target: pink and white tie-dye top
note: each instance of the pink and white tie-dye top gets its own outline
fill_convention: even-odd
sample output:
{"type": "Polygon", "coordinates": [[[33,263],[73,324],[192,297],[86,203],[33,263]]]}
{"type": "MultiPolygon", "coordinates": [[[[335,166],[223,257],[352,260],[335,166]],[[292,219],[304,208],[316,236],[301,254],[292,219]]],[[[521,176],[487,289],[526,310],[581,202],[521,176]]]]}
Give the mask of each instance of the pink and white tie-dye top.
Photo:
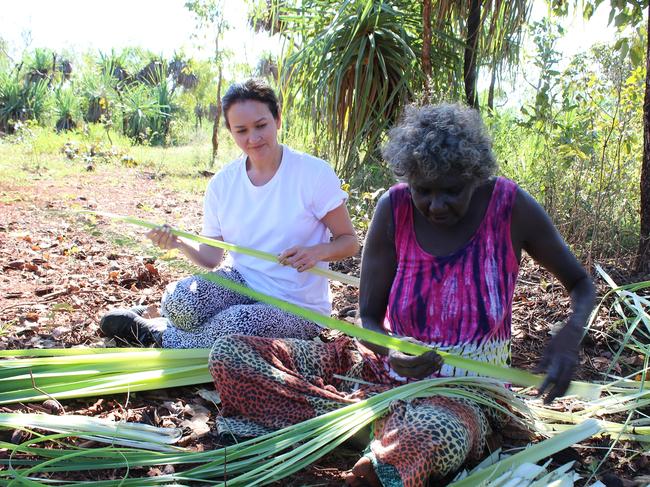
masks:
{"type": "MultiPolygon", "coordinates": [[[[512,210],[518,186],[507,178],[498,177],[486,213],[476,232],[462,248],[447,256],[434,256],[424,251],[417,241],[413,221],[414,208],[408,186],[402,183],[392,187],[389,191],[395,225],[395,244],[397,259],[397,270],[390,292],[385,326],[395,335],[411,337],[433,345],[438,349],[463,355],[469,358],[505,365],[509,359],[510,349],[512,300],[519,266],[512,244],[510,228],[512,210]]],[[[469,374],[468,372],[445,365],[439,373],[444,376],[469,374]]]]}

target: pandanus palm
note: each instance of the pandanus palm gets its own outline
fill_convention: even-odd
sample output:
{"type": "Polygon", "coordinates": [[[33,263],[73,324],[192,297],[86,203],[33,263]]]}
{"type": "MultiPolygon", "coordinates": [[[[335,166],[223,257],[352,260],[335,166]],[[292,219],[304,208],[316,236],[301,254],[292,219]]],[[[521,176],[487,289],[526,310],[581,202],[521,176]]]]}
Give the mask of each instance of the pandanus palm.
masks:
{"type": "Polygon", "coordinates": [[[287,98],[293,99],[312,122],[316,134],[323,127],[328,135],[325,150],[335,162],[340,175],[347,178],[354,174],[358,166],[375,155],[384,130],[397,116],[400,108],[412,97],[413,80],[421,77],[416,54],[412,46],[417,43],[413,16],[404,10],[385,2],[349,0],[337,5],[323,0],[311,0],[292,10],[283,10],[281,16],[290,29],[284,32],[298,46],[289,52],[284,65],[283,83],[287,98]]]}
{"type": "Polygon", "coordinates": [[[324,134],[315,150],[332,159],[341,177],[348,178],[357,174],[359,167],[378,158],[378,148],[385,132],[395,121],[404,105],[412,100],[426,87],[426,100],[461,98],[464,91],[469,104],[476,104],[476,83],[479,65],[490,65],[495,74],[516,58],[522,29],[532,1],[474,0],[470,2],[428,1],[423,3],[406,0],[349,0],[339,3],[322,0],[307,0],[302,2],[275,1],[270,10],[280,21],[282,35],[290,41],[282,66],[282,82],[284,98],[301,107],[303,114],[311,121],[313,134],[324,134]]]}

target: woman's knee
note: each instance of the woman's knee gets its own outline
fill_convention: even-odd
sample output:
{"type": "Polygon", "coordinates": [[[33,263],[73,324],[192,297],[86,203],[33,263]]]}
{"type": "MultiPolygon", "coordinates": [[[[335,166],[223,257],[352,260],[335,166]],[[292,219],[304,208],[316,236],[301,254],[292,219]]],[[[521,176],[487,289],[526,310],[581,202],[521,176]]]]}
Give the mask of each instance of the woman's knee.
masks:
{"type": "Polygon", "coordinates": [[[190,331],[196,328],[214,314],[215,301],[218,296],[216,285],[197,276],[190,276],[179,281],[170,283],[165,290],[161,303],[162,314],[181,330],[190,331]]]}
{"type": "Polygon", "coordinates": [[[249,347],[245,342],[240,335],[230,335],[216,338],[212,346],[209,358],[210,367],[228,368],[235,363],[241,363],[242,360],[245,360],[246,351],[249,347]]]}
{"type": "Polygon", "coordinates": [[[213,320],[219,323],[214,325],[220,330],[220,334],[234,334],[272,338],[293,338],[308,340],[315,338],[320,332],[320,327],[316,324],[284,312],[272,306],[260,303],[233,306],[214,316],[213,320]]]}

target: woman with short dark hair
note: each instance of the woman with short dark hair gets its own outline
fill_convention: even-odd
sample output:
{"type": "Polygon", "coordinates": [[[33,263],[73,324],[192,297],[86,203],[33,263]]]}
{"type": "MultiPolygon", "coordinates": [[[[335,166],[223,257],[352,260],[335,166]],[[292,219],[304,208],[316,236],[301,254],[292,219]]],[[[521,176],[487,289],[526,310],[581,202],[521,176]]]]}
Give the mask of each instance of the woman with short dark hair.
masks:
{"type": "MultiPolygon", "coordinates": [[[[317,158],[294,150],[278,142],[278,131],[281,126],[281,112],[275,92],[264,81],[253,79],[231,85],[222,100],[225,122],[235,142],[243,152],[243,156],[225,166],[209,181],[204,200],[203,235],[237,245],[273,253],[279,256],[279,264],[232,252],[222,265],[223,250],[173,236],[167,225],[148,232],[149,238],[162,249],[178,249],[197,265],[211,270],[220,265],[215,272],[219,275],[263,293],[329,315],[331,304],[327,279],[306,271],[316,266],[326,268],[328,262],[351,256],[358,251],[357,238],[346,208],[347,194],[341,189],[340,181],[327,163],[317,158]]],[[[216,338],[233,334],[308,339],[318,336],[320,329],[318,325],[235,293],[197,275],[168,285],[161,303],[162,318],[148,319],[153,315],[143,308],[113,311],[102,318],[101,329],[108,336],[171,348],[210,348],[216,338]]]]}
{"type": "Polygon", "coordinates": [[[257,79],[250,79],[243,82],[232,84],[228,89],[222,99],[222,110],[224,114],[225,124],[229,131],[231,129],[229,120],[227,115],[232,105],[239,102],[250,101],[255,101],[266,104],[274,120],[279,120],[280,114],[280,104],[274,91],[265,81],[257,79]]]}

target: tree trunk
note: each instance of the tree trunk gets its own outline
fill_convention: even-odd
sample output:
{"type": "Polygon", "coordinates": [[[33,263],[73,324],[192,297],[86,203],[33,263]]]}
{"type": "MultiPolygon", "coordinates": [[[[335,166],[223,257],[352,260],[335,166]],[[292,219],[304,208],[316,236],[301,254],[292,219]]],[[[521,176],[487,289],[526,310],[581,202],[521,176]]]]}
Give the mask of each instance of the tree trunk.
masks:
{"type": "Polygon", "coordinates": [[[430,93],[430,89],[429,82],[432,75],[431,52],[432,43],[431,22],[431,0],[424,0],[422,10],[423,35],[422,62],[422,67],[425,78],[424,82],[425,92],[425,101],[428,102],[430,93]]]}
{"type": "Polygon", "coordinates": [[[493,64],[492,68],[490,84],[489,88],[488,95],[487,105],[489,110],[489,114],[491,115],[493,111],[494,107],[494,97],[496,77],[496,66],[497,65],[493,64]]]}
{"type": "Polygon", "coordinates": [[[217,90],[217,107],[216,114],[214,120],[213,126],[212,141],[212,156],[211,163],[210,167],[213,167],[215,161],[218,153],[218,148],[219,142],[218,135],[218,131],[220,123],[220,119],[222,110],[221,95],[222,74],[222,70],[220,66],[219,70],[217,90]]]}
{"type": "Polygon", "coordinates": [[[481,0],[471,0],[467,23],[467,37],[464,58],[464,79],[466,98],[468,105],[478,110],[478,97],[476,87],[478,74],[477,53],[479,34],[479,30],[481,26],[481,0]]]}
{"type": "MultiPolygon", "coordinates": [[[[645,90],[643,112],[643,122],[644,144],[640,182],[640,238],[636,266],[638,272],[650,272],[650,38],[648,38],[646,52],[646,71],[645,90]]],[[[650,6],[649,8],[647,32],[650,36],[650,6]]]]}

